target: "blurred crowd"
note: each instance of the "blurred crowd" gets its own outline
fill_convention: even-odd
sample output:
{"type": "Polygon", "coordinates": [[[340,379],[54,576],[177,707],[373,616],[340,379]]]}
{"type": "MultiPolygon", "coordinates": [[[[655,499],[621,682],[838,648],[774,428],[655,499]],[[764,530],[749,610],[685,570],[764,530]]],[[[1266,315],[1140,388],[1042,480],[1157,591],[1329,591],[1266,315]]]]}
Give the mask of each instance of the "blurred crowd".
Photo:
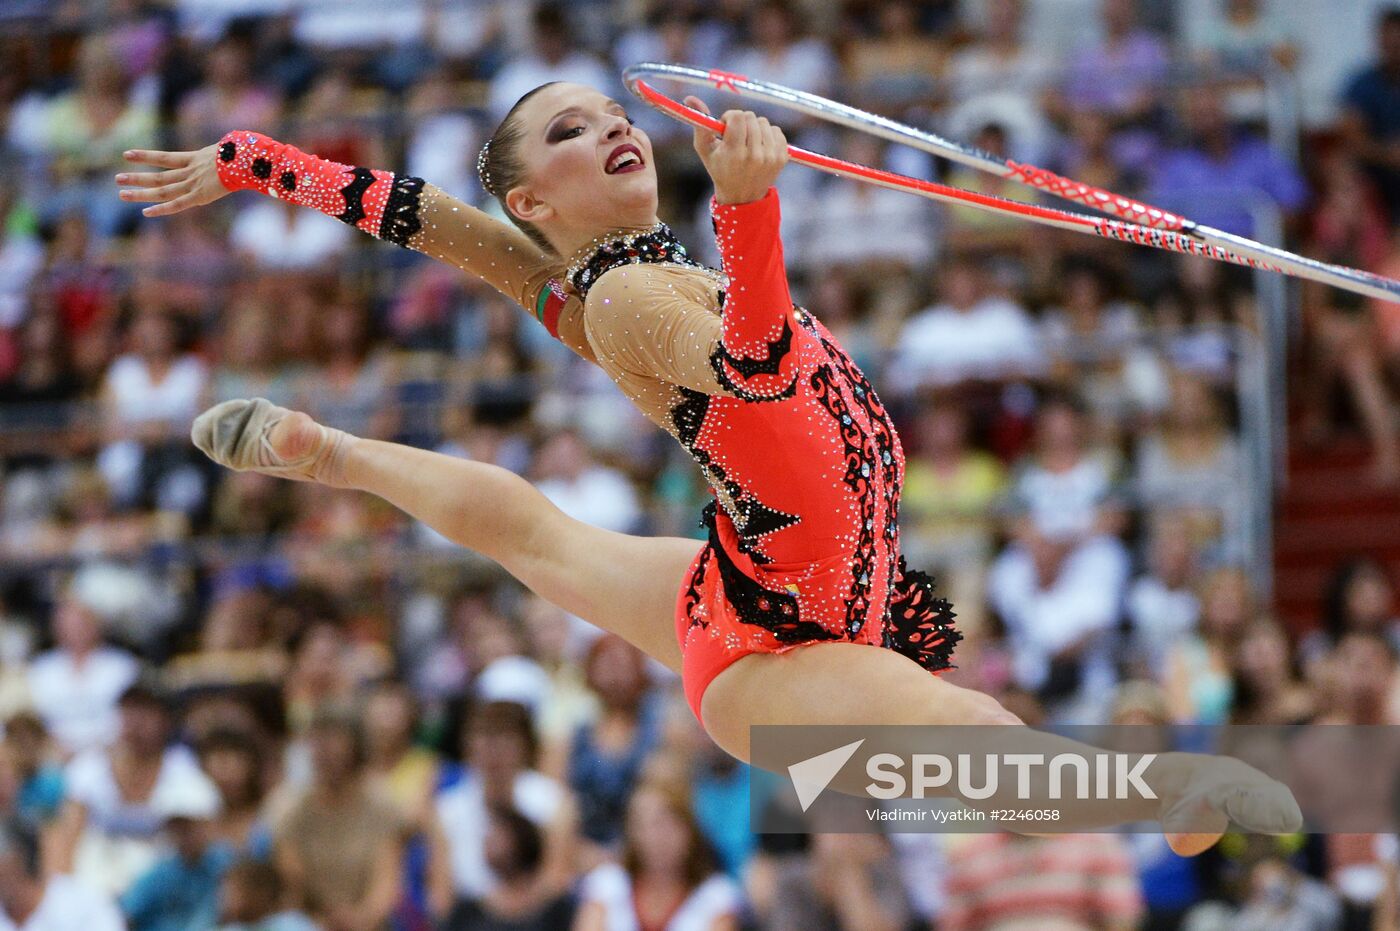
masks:
{"type": "MultiPolygon", "coordinates": [[[[116,198],[112,177],[128,147],[201,148],[235,127],[261,130],[341,162],[407,171],[486,207],[473,167],[479,144],[516,97],[545,80],[586,82],[623,99],[660,152],[662,215],[713,262],[705,177],[683,128],[629,100],[619,70],[644,59],[719,67],[838,99],[1326,260],[1400,274],[1400,13],[1368,5],[1357,34],[1329,48],[1268,0],[791,0],[579,0],[560,6],[529,0],[11,0],[0,12],[0,829],[0,929],[338,931],[856,929],[1398,929],[1393,836],[1231,837],[1203,858],[1178,861],[1153,834],[1060,837],[754,834],[767,783],[708,742],[666,669],[513,584],[501,571],[370,497],[215,469],[187,443],[190,420],[211,402],[260,395],[348,430],[501,465],[527,476],[570,515],[623,532],[694,535],[707,491],[690,461],[592,370],[480,282],[319,215],[246,194],[156,222],[116,198]]],[[[1029,722],[1400,724],[1396,586],[1383,562],[1362,558],[1337,566],[1320,616],[1287,628],[1272,614],[1266,573],[1269,454],[1245,376],[1267,346],[1264,315],[1291,318],[1292,416],[1306,443],[1364,437],[1378,489],[1400,482],[1393,390],[1400,354],[1400,312],[1334,290],[1303,288],[1270,305],[1247,270],[1096,241],[790,168],[781,178],[785,249],[795,296],[841,338],[897,417],[909,458],[901,524],[908,562],[936,574],[965,634],[952,680],[993,693],[1029,722]]],[[[1030,190],[788,114],[770,114],[807,148],[1020,201],[1030,190]]]]}

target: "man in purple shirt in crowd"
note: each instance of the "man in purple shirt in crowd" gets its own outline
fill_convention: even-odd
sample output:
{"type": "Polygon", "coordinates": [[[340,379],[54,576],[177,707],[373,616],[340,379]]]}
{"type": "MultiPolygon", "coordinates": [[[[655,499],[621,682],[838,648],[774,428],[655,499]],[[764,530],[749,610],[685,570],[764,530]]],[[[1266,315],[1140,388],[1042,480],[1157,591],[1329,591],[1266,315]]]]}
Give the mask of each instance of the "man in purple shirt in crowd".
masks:
{"type": "Polygon", "coordinates": [[[1161,87],[1168,75],[1170,55],[1166,44],[1152,32],[1137,26],[1134,0],[1103,0],[1104,39],[1098,45],[1075,52],[1065,89],[1067,101],[1072,108],[1094,110],[1108,114],[1117,123],[1132,123],[1148,117],[1156,105],[1161,87]]]}
{"type": "Polygon", "coordinates": [[[1253,238],[1255,231],[1251,207],[1260,201],[1270,201],[1287,215],[1301,209],[1309,197],[1306,184],[1297,167],[1270,147],[1264,139],[1238,132],[1231,126],[1216,92],[1202,86],[1185,92],[1183,111],[1187,140],[1186,145],[1166,151],[1159,158],[1150,180],[1147,200],[1165,209],[1176,211],[1204,225],[1253,238]]]}

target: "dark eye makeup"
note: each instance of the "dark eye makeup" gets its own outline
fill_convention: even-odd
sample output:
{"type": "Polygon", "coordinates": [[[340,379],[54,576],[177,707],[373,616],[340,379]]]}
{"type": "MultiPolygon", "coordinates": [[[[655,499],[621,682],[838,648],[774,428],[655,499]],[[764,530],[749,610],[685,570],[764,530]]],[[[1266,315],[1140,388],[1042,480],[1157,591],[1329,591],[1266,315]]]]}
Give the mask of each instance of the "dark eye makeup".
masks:
{"type": "MultiPolygon", "coordinates": [[[[586,131],[586,125],[571,125],[564,123],[550,127],[546,137],[547,142],[554,143],[577,137],[586,131]]],[[[630,125],[635,125],[635,120],[619,107],[616,112],[624,117],[630,125]]]]}

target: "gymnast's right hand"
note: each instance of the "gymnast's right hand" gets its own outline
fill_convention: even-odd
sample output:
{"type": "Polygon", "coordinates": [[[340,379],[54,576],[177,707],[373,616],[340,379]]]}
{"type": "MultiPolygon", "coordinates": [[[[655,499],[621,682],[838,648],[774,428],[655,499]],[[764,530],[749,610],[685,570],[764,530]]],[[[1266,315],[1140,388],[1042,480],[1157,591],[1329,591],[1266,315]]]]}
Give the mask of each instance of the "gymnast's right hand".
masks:
{"type": "Polygon", "coordinates": [[[216,166],[217,143],[198,150],[175,152],[148,150],[129,150],[122,155],[127,162],[164,169],[156,172],[133,173],[125,172],[116,175],[116,183],[123,187],[118,194],[123,201],[153,203],[142,211],[143,215],[151,217],[167,216],[191,208],[208,204],[230,193],[219,178],[216,166]]]}

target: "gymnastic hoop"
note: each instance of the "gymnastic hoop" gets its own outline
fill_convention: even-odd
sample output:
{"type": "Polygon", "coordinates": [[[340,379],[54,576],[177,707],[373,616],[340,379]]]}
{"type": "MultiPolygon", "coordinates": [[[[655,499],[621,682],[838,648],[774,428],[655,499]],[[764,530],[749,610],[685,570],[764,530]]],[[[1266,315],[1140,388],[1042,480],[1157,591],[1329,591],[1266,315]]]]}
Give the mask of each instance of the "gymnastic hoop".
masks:
{"type": "Polygon", "coordinates": [[[627,88],[644,102],[685,124],[723,133],[723,122],[676,101],[656,90],[644,78],[669,80],[721,90],[743,98],[768,103],[912,147],[1112,215],[1105,217],[1027,204],[901,175],[789,146],[792,161],[832,174],[922,196],[936,201],[962,205],[1100,237],[1272,271],[1328,284],[1351,292],[1383,300],[1400,301],[1400,281],[1353,268],[1323,262],[1198,223],[1168,211],[1030,165],[1014,162],[872,113],[805,92],[727,72],[666,63],[643,62],[626,68],[622,77],[627,88]]]}

